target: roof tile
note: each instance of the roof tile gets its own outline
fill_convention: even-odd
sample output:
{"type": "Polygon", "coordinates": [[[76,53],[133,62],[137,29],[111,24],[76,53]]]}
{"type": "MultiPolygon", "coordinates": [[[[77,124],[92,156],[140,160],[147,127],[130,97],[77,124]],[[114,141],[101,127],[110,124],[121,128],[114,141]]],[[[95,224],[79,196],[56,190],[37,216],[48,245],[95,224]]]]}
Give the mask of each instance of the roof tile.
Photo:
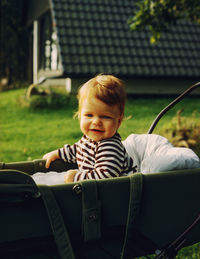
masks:
{"type": "Polygon", "coordinates": [[[195,25],[185,21],[181,21],[178,25],[173,27],[171,31],[163,33],[161,40],[157,45],[151,45],[149,41],[150,34],[147,30],[141,31],[130,31],[127,21],[132,14],[135,6],[135,2],[131,0],[52,0],[52,12],[56,23],[58,36],[62,58],[64,73],[70,76],[78,77],[83,75],[87,76],[101,72],[112,73],[122,77],[131,76],[142,76],[146,77],[153,76],[165,77],[166,75],[170,77],[200,77],[200,26],[195,25]]]}

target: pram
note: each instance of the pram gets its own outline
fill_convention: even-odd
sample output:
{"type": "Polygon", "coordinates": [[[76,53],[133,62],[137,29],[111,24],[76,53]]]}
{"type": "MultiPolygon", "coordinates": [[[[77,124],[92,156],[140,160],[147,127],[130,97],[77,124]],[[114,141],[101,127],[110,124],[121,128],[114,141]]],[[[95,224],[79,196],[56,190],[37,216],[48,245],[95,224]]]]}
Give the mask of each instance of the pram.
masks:
{"type": "MultiPolygon", "coordinates": [[[[36,185],[30,175],[38,172],[47,172],[44,160],[35,160],[30,162],[0,163],[0,202],[1,206],[0,221],[1,232],[0,237],[0,252],[1,258],[24,259],[32,258],[43,259],[49,258],[74,259],[109,259],[114,258],[119,259],[132,258],[154,254],[156,258],[174,258],[178,250],[183,247],[194,244],[200,241],[200,210],[198,205],[200,193],[199,183],[200,179],[200,168],[148,174],[136,173],[129,176],[112,179],[107,179],[98,181],[88,180],[76,183],[49,186],[45,185],[36,185]]],[[[200,85],[199,83],[190,88],[161,112],[153,123],[148,133],[151,134],[158,120],[173,106],[187,94],[200,85]]],[[[48,170],[60,172],[76,167],[76,164],[67,164],[57,159],[48,170]]]]}

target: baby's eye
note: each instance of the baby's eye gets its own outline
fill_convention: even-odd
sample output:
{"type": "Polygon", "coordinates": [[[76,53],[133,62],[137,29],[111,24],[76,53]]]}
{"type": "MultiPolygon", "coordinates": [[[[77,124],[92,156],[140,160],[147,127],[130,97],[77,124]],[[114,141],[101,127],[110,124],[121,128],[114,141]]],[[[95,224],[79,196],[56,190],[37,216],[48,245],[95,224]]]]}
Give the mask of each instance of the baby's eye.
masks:
{"type": "Polygon", "coordinates": [[[103,118],[107,119],[111,119],[111,117],[106,115],[104,115],[103,118]]]}
{"type": "Polygon", "coordinates": [[[90,114],[85,114],[86,117],[92,117],[94,115],[90,114]]]}

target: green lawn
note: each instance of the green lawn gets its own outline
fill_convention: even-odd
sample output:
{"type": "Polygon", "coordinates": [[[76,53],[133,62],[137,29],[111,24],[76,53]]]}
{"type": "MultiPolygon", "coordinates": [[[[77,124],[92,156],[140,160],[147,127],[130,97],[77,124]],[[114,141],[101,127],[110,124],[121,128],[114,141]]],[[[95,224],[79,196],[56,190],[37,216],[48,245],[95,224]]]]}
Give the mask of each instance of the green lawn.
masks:
{"type": "MultiPolygon", "coordinates": [[[[19,89],[0,93],[0,161],[9,162],[27,160],[37,159],[42,157],[44,153],[59,147],[66,143],[72,144],[82,136],[79,127],[79,123],[77,119],[73,119],[73,115],[77,107],[77,103],[74,97],[70,99],[70,103],[66,107],[58,109],[44,109],[32,110],[25,108],[21,108],[18,104],[18,98],[23,95],[25,91],[24,89],[19,89]]],[[[119,130],[123,140],[131,133],[146,133],[157,114],[170,102],[174,99],[170,98],[132,98],[134,97],[128,99],[126,107],[125,118],[119,130]]],[[[194,110],[200,110],[200,101],[196,98],[188,98],[184,100],[170,111],[161,119],[153,133],[162,134],[162,129],[164,125],[168,123],[175,114],[177,110],[183,107],[185,108],[184,116],[190,116],[194,110]]]]}
{"type": "MultiPolygon", "coordinates": [[[[22,161],[42,158],[43,154],[47,152],[62,146],[66,143],[72,144],[80,138],[82,134],[79,129],[79,124],[78,120],[72,118],[77,107],[77,103],[74,97],[71,99],[69,104],[64,108],[31,110],[27,108],[21,108],[18,103],[18,98],[26,93],[24,89],[20,89],[0,93],[0,161],[7,162],[22,161]]],[[[157,114],[168,104],[174,99],[169,97],[155,98],[138,98],[130,97],[127,102],[125,114],[125,118],[119,131],[124,140],[130,133],[146,133],[157,114]]],[[[189,118],[195,110],[200,111],[200,103],[199,98],[190,97],[185,99],[164,116],[158,124],[154,132],[158,134],[162,134],[162,128],[171,121],[172,118],[180,108],[184,108],[184,116],[189,118]]],[[[191,248],[187,248],[182,250],[177,258],[192,258],[199,259],[199,245],[196,245],[191,248]]]]}

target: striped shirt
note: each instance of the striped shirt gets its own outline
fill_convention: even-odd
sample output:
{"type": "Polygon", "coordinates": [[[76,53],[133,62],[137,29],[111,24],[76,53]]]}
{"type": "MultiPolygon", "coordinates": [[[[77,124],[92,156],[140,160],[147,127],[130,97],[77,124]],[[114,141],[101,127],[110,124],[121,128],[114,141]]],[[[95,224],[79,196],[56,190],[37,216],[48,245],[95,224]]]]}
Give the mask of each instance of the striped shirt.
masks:
{"type": "Polygon", "coordinates": [[[133,161],[126,151],[121,141],[121,136],[117,133],[111,138],[107,139],[96,142],[92,140],[85,135],[76,143],[70,146],[71,145],[65,144],[63,148],[59,149],[59,154],[60,158],[67,162],[72,163],[78,163],[78,169],[76,175],[75,173],[74,182],[81,180],[88,179],[100,179],[116,177],[123,175],[129,172],[136,172],[136,166],[133,166],[133,161]]]}

